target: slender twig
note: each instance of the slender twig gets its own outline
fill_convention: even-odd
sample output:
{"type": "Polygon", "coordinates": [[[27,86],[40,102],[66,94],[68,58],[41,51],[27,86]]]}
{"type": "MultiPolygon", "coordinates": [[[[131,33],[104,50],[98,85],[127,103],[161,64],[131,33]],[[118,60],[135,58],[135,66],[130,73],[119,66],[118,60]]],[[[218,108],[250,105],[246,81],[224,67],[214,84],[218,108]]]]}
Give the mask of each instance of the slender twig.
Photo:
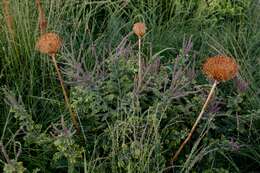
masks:
{"type": "Polygon", "coordinates": [[[15,161],[17,161],[19,157],[22,152],[22,147],[20,142],[16,141],[14,143],[14,149],[15,157],[15,161]],[[18,145],[18,149],[17,151],[16,145],[18,145]]]}
{"type": "Polygon", "coordinates": [[[78,133],[79,131],[80,133],[80,129],[77,121],[76,113],[72,110],[69,100],[67,93],[64,86],[64,81],[62,77],[59,69],[55,58],[55,54],[53,54],[51,55],[52,59],[54,65],[59,79],[62,89],[63,93],[66,106],[68,109],[70,113],[72,121],[78,133]]]}
{"type": "Polygon", "coordinates": [[[179,155],[186,144],[191,138],[191,137],[194,132],[206,109],[207,105],[208,105],[211,98],[218,83],[216,80],[215,80],[210,92],[203,106],[201,111],[192,128],[190,132],[187,137],[183,142],[173,157],[172,161],[176,161],[179,155]]]}
{"type": "Polygon", "coordinates": [[[10,159],[7,153],[6,152],[5,147],[2,142],[1,140],[0,142],[0,147],[1,151],[7,162],[9,165],[11,163],[10,159]]]}

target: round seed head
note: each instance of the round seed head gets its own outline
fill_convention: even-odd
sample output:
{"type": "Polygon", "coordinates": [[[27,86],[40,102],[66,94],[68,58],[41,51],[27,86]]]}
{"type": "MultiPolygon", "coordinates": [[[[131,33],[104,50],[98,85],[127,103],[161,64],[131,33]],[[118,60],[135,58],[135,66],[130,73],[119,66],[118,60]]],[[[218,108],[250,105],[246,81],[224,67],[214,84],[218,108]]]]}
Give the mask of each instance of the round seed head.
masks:
{"type": "Polygon", "coordinates": [[[238,71],[238,66],[235,60],[234,59],[224,55],[216,55],[218,56],[209,57],[203,65],[203,71],[206,75],[208,78],[219,81],[225,81],[229,80],[233,78],[237,75],[238,71]]]}
{"type": "Polygon", "coordinates": [[[136,23],[133,25],[133,30],[136,35],[140,38],[140,37],[144,36],[144,35],[146,31],[146,27],[144,23],[140,22],[136,23]]]}
{"type": "Polygon", "coordinates": [[[56,54],[60,48],[62,44],[62,42],[59,36],[55,33],[51,33],[53,32],[49,33],[46,33],[41,36],[40,37],[36,43],[36,49],[42,53],[50,55],[56,54]]]}

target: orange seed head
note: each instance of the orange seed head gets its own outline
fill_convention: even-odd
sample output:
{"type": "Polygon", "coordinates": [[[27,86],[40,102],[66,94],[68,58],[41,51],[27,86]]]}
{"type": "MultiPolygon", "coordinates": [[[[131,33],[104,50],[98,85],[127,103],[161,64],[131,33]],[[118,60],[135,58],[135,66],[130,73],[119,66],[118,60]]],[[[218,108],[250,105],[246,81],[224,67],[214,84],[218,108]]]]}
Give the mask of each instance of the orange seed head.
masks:
{"type": "Polygon", "coordinates": [[[46,33],[41,36],[40,37],[36,43],[36,49],[42,53],[45,54],[52,55],[57,53],[60,48],[62,44],[62,42],[60,38],[56,33],[50,32],[51,33],[46,33]]]}
{"type": "Polygon", "coordinates": [[[225,81],[229,80],[233,78],[237,75],[238,71],[238,66],[235,60],[235,59],[232,58],[224,55],[216,55],[218,56],[209,57],[203,65],[203,71],[206,75],[208,78],[219,81],[225,81]]]}
{"type": "Polygon", "coordinates": [[[146,31],[146,27],[144,23],[140,22],[136,23],[133,25],[133,30],[136,35],[140,38],[143,36],[144,36],[144,35],[146,31]]]}

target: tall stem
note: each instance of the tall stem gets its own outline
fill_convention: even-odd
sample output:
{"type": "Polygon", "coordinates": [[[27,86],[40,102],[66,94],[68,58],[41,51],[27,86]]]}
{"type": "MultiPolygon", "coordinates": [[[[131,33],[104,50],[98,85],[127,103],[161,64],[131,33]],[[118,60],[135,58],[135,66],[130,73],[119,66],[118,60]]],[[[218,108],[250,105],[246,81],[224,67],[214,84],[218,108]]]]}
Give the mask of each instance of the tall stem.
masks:
{"type": "Polygon", "coordinates": [[[138,89],[140,89],[142,81],[142,67],[141,52],[141,37],[139,37],[138,42],[138,48],[139,46],[138,53],[138,63],[139,67],[138,74],[138,89]]]}
{"type": "Polygon", "coordinates": [[[204,113],[207,106],[208,105],[211,98],[213,94],[218,82],[215,80],[213,85],[207,98],[202,108],[200,113],[193,126],[190,132],[187,137],[183,142],[175,154],[172,160],[175,161],[177,160],[178,156],[186,144],[190,139],[196,128],[204,113]]]}
{"type": "Polygon", "coordinates": [[[67,93],[64,86],[64,81],[62,77],[59,69],[57,65],[56,59],[55,58],[55,54],[53,54],[51,55],[52,59],[54,65],[59,79],[62,89],[63,93],[66,106],[68,109],[70,113],[73,124],[77,131],[78,133],[80,130],[77,120],[76,113],[72,110],[69,100],[67,93]]]}

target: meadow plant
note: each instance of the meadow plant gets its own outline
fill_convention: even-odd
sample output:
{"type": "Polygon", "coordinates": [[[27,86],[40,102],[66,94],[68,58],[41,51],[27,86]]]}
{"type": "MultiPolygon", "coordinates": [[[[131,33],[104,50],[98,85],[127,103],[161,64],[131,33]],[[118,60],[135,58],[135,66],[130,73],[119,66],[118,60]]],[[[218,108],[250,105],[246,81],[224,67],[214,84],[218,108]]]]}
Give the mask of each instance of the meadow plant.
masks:
{"type": "Polygon", "coordinates": [[[0,55],[5,58],[0,58],[0,83],[13,91],[14,96],[0,90],[0,97],[5,95],[6,99],[0,99],[1,122],[7,122],[3,127],[0,147],[2,155],[0,169],[6,172],[86,172],[90,173],[107,172],[133,172],[140,173],[147,172],[162,173],[172,169],[172,165],[166,165],[173,160],[173,152],[177,151],[178,162],[174,166],[174,172],[205,172],[209,173],[230,172],[252,172],[260,170],[259,110],[259,65],[257,57],[259,56],[259,2],[255,0],[248,8],[249,1],[217,0],[213,1],[175,0],[105,1],[94,1],[84,2],[71,0],[61,1],[45,1],[44,6],[49,12],[48,18],[55,19],[48,21],[40,0],[25,0],[21,3],[11,0],[3,0],[0,20],[8,26],[0,29],[1,44],[0,55]],[[233,90],[232,83],[218,84],[231,79],[239,72],[235,60],[224,55],[209,58],[203,66],[203,71],[214,83],[209,94],[199,68],[202,58],[213,53],[234,55],[241,66],[240,74],[242,78],[247,78],[246,82],[236,81],[237,90],[233,90]],[[34,47],[40,52],[50,56],[57,72],[60,84],[51,79],[52,67],[47,63],[39,63],[47,60],[36,58],[34,47]],[[72,122],[56,116],[64,113],[64,107],[55,94],[61,88],[65,99],[65,105],[71,116],[72,122]],[[151,28],[143,41],[146,30],[145,24],[139,22],[133,25],[134,17],[141,14],[151,28]],[[64,38],[66,45],[59,57],[63,62],[63,74],[57,64],[56,56],[64,38]],[[74,109],[81,118],[80,124],[84,137],[74,135],[77,129],[77,121],[74,109]],[[47,26],[67,35],[63,38],[53,32],[46,32],[47,26]],[[70,98],[65,88],[62,76],[66,75],[66,84],[70,84],[70,98]],[[133,33],[138,37],[138,55],[135,55],[135,39],[133,33]],[[15,30],[15,46],[10,46],[6,43],[13,42],[12,30],[15,30]],[[220,87],[220,91],[211,102],[216,87],[220,87]],[[15,27],[12,21],[12,15],[15,19],[15,27]],[[202,110],[197,109],[204,103],[202,110]],[[39,31],[40,36],[35,45],[39,31]],[[14,95],[20,96],[17,101],[14,95]],[[12,5],[9,11],[9,1],[12,5]],[[39,15],[37,24],[37,10],[39,15]]]}
{"type": "Polygon", "coordinates": [[[138,37],[138,82],[137,89],[138,87],[137,91],[138,91],[142,84],[142,80],[143,76],[142,71],[142,66],[141,49],[141,40],[144,35],[146,31],[146,27],[144,23],[140,22],[133,24],[133,31],[138,37]]]}
{"type": "Polygon", "coordinates": [[[187,142],[191,139],[192,135],[193,134],[207,107],[210,101],[216,87],[219,82],[226,81],[231,79],[235,77],[238,73],[238,66],[235,60],[234,59],[224,55],[219,55],[212,57],[208,58],[204,64],[203,65],[203,71],[209,79],[215,80],[214,81],[214,82],[206,100],[202,108],[200,113],[197,118],[192,128],[187,137],[182,143],[177,151],[174,155],[173,157],[173,161],[177,160],[178,156],[187,142]]]}
{"type": "Polygon", "coordinates": [[[52,59],[52,61],[54,65],[60,82],[64,97],[65,103],[70,113],[72,121],[74,125],[78,132],[80,131],[80,129],[77,120],[76,114],[72,109],[70,103],[69,98],[64,85],[64,81],[56,61],[56,57],[55,57],[58,51],[62,45],[62,41],[60,37],[55,33],[49,32],[51,33],[46,33],[40,36],[40,37],[36,43],[36,49],[42,53],[45,54],[49,55],[52,59]]]}
{"type": "Polygon", "coordinates": [[[82,157],[84,150],[81,146],[79,146],[73,138],[73,135],[76,133],[70,128],[66,127],[66,125],[63,117],[61,117],[61,128],[60,130],[57,126],[53,125],[54,131],[52,134],[55,140],[54,141],[54,145],[57,149],[57,152],[54,154],[53,159],[55,162],[63,158],[61,157],[65,157],[67,159],[68,165],[68,173],[72,173],[75,172],[75,168],[78,161],[78,159],[82,159],[82,157]]]}

